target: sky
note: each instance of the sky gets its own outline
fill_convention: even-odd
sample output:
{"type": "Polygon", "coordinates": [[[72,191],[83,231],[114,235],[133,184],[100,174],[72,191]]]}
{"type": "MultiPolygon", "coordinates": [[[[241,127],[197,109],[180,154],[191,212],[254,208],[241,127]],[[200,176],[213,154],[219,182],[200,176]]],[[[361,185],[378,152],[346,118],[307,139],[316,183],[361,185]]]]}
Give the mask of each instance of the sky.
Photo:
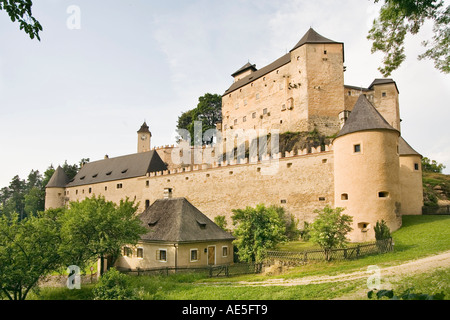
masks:
{"type": "MultiPolygon", "coordinates": [[[[137,131],[145,120],[152,131],[152,146],[175,144],[175,129],[178,116],[183,112],[196,107],[199,97],[207,93],[223,94],[233,81],[231,74],[249,61],[259,69],[287,53],[311,27],[327,38],[344,43],[346,70],[344,84],[366,87],[376,78],[382,77],[377,68],[381,65],[382,54],[371,54],[371,43],[366,37],[380,6],[368,0],[322,1],[251,0],[204,1],[96,0],[40,0],[33,2],[33,16],[42,24],[41,41],[32,40],[12,22],[4,11],[0,11],[0,144],[0,187],[7,186],[15,174],[25,180],[32,169],[43,172],[50,166],[78,163],[82,158],[101,159],[107,154],[112,157],[134,153],[137,147],[137,131]]],[[[407,60],[390,76],[396,81],[399,91],[402,136],[414,149],[423,155],[446,165],[445,173],[450,174],[450,76],[436,70],[431,61],[416,59],[425,50],[420,43],[432,35],[432,24],[426,24],[418,35],[408,37],[406,43],[407,60]]]]}

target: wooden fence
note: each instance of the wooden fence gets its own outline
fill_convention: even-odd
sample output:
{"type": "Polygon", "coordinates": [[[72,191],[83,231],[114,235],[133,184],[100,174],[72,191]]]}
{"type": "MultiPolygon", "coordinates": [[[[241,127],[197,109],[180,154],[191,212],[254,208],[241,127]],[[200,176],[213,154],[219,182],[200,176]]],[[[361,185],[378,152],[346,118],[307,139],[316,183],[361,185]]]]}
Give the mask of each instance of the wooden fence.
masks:
{"type": "Polygon", "coordinates": [[[292,264],[303,264],[309,261],[332,260],[356,259],[362,256],[373,254],[385,253],[386,252],[393,251],[394,248],[392,238],[381,240],[365,244],[360,244],[347,247],[348,248],[332,249],[327,251],[323,250],[309,250],[296,252],[280,251],[267,251],[266,260],[267,263],[273,263],[276,261],[292,264]]]}
{"type": "Polygon", "coordinates": [[[448,205],[444,205],[446,206],[437,206],[433,207],[423,206],[422,209],[422,214],[427,215],[450,215],[450,206],[448,205]]]}
{"type": "Polygon", "coordinates": [[[136,276],[145,275],[164,275],[188,273],[199,273],[211,277],[225,277],[238,275],[245,274],[249,274],[260,273],[262,269],[262,263],[234,263],[236,264],[226,265],[209,266],[201,267],[169,267],[159,268],[139,269],[135,270],[119,269],[122,273],[136,276]]]}

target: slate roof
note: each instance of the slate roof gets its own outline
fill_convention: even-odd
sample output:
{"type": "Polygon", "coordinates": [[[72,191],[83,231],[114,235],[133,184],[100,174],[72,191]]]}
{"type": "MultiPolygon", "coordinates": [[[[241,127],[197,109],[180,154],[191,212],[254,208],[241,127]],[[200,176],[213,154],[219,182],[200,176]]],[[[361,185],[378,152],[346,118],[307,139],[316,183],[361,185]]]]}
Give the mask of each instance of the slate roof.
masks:
{"type": "Polygon", "coordinates": [[[46,186],[46,188],[64,188],[69,181],[69,179],[65,173],[61,166],[58,166],[54,173],[50,179],[46,186]]]}
{"type": "MultiPolygon", "coordinates": [[[[233,83],[225,92],[223,96],[235,90],[240,88],[257,79],[273,71],[290,62],[291,62],[291,54],[289,52],[266,66],[258,70],[256,70],[251,74],[233,83]]],[[[289,51],[292,51],[305,44],[310,43],[343,43],[334,41],[324,37],[317,33],[314,29],[310,28],[295,46],[289,51]]],[[[238,71],[242,72],[242,68],[231,75],[238,74],[238,71]]]]}
{"type": "Polygon", "coordinates": [[[393,83],[394,83],[396,88],[397,92],[399,92],[396,83],[393,79],[389,78],[377,78],[373,80],[373,81],[368,88],[368,89],[372,90],[374,85],[388,84],[393,83]]]}
{"type": "Polygon", "coordinates": [[[235,238],[229,233],[224,231],[194,206],[185,198],[170,198],[166,199],[158,199],[139,216],[144,226],[149,232],[141,237],[141,240],[146,241],[169,242],[198,242],[218,240],[234,240],[235,238]]]}
{"type": "Polygon", "coordinates": [[[351,133],[356,132],[370,130],[380,130],[378,129],[392,130],[397,132],[399,131],[391,126],[368,100],[364,95],[360,95],[353,109],[344,125],[340,131],[337,136],[338,137],[351,133]]]}
{"type": "Polygon", "coordinates": [[[151,172],[167,170],[167,166],[161,159],[155,150],[151,150],[151,151],[133,154],[86,163],[80,170],[73,180],[68,183],[66,187],[71,187],[110,181],[132,178],[146,175],[147,173],[151,172]]]}
{"type": "Polygon", "coordinates": [[[253,71],[256,71],[257,69],[255,64],[250,64],[250,62],[247,63],[242,67],[232,74],[231,76],[233,76],[233,77],[249,69],[253,69],[253,71]]]}
{"type": "Polygon", "coordinates": [[[422,157],[423,156],[416,151],[400,136],[399,139],[399,154],[400,156],[413,155],[417,155],[422,157]]]}
{"type": "Polygon", "coordinates": [[[316,32],[313,28],[310,28],[305,34],[299,41],[290,51],[292,51],[296,49],[305,44],[312,44],[317,43],[315,44],[326,43],[339,43],[341,42],[336,42],[325,37],[324,37],[316,32]]]}
{"type": "Polygon", "coordinates": [[[255,80],[288,63],[292,60],[289,52],[273,62],[266,66],[260,69],[255,71],[249,75],[235,82],[227,89],[223,95],[229,94],[231,92],[255,80]]]}

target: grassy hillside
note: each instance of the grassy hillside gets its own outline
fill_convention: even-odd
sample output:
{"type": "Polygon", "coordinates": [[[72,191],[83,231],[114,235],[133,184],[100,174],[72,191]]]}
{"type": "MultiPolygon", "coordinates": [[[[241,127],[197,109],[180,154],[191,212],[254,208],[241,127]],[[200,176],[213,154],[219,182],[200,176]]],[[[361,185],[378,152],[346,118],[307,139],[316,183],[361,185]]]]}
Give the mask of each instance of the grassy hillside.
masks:
{"type": "Polygon", "coordinates": [[[424,205],[430,207],[441,205],[450,205],[450,175],[442,174],[438,173],[424,172],[423,175],[424,204],[424,205]]]}
{"type": "MultiPolygon", "coordinates": [[[[274,278],[274,276],[248,275],[226,278],[209,278],[199,274],[176,274],[169,276],[150,276],[130,277],[131,285],[139,290],[141,299],[180,299],[205,300],[216,299],[249,300],[266,299],[270,300],[279,299],[285,300],[296,299],[331,299],[362,291],[364,295],[367,291],[366,278],[336,283],[330,282],[317,284],[286,286],[258,286],[252,287],[240,285],[240,281],[266,281],[274,278]]],[[[366,270],[369,265],[376,265],[382,267],[397,265],[405,261],[411,260],[450,250],[450,216],[404,216],[402,228],[392,234],[395,241],[395,251],[387,254],[367,256],[358,260],[323,262],[311,263],[291,269],[286,274],[275,276],[275,278],[295,279],[310,276],[330,275],[355,271],[366,270]]],[[[394,289],[399,288],[406,289],[413,286],[422,292],[431,294],[443,291],[446,295],[446,299],[450,299],[450,288],[448,281],[450,270],[448,266],[430,273],[422,274],[411,273],[404,281],[399,280],[394,289]]],[[[70,290],[66,288],[43,288],[38,295],[32,294],[29,299],[92,299],[92,291],[93,285],[84,285],[81,290],[70,290]]]]}

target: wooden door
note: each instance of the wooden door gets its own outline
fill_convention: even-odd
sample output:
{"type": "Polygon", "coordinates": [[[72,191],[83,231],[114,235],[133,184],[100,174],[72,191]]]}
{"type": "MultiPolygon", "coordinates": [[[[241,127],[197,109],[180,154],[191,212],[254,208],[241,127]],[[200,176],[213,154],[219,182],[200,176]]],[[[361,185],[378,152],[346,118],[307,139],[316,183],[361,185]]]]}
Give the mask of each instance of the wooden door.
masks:
{"type": "Polygon", "coordinates": [[[208,249],[208,265],[214,265],[215,263],[215,247],[213,246],[209,246],[208,249]]]}

